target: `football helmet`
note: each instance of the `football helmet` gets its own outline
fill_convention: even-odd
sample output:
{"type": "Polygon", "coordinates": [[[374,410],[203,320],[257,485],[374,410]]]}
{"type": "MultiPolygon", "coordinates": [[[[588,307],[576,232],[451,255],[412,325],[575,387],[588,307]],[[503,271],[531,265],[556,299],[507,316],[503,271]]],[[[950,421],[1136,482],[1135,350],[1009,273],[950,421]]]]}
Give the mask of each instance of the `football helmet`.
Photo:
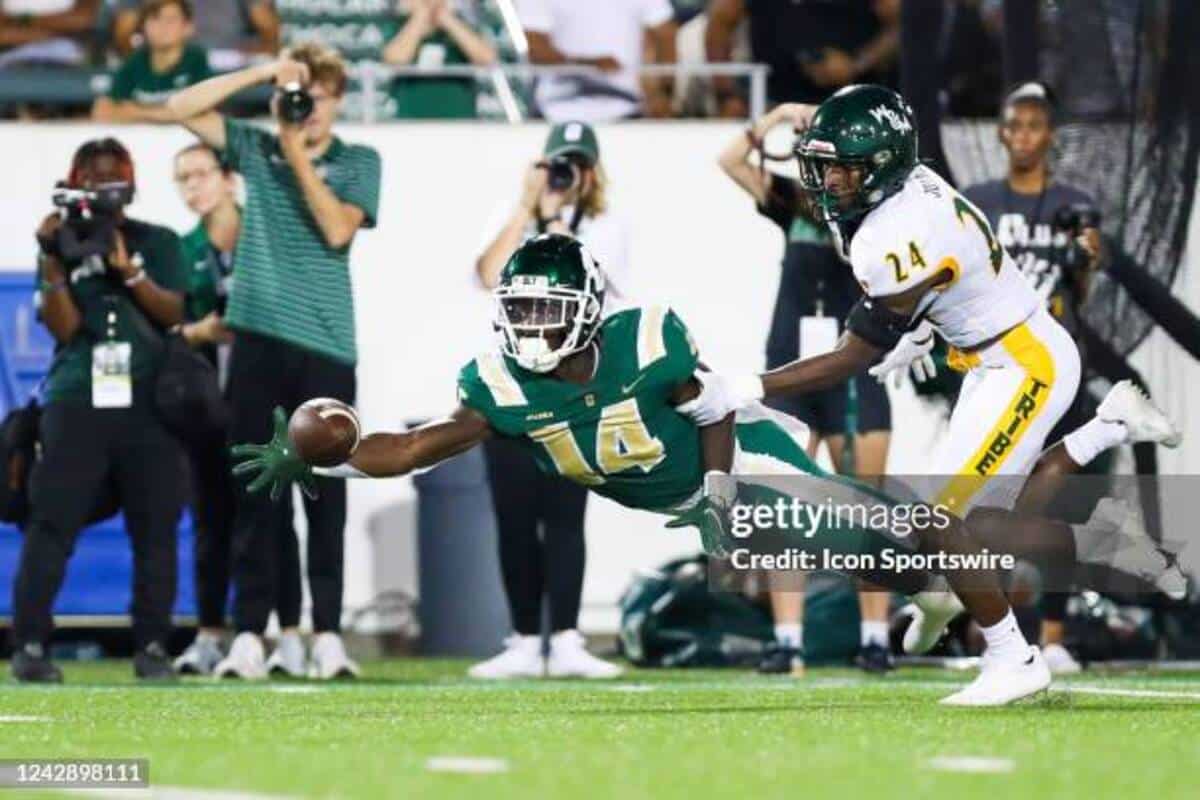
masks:
{"type": "Polygon", "coordinates": [[[501,272],[499,286],[495,289],[496,311],[495,326],[501,336],[501,350],[524,368],[539,373],[551,372],[567,356],[583,349],[592,341],[600,324],[605,292],[604,276],[594,258],[576,238],[559,234],[543,234],[524,243],[511,257],[501,272]]]}

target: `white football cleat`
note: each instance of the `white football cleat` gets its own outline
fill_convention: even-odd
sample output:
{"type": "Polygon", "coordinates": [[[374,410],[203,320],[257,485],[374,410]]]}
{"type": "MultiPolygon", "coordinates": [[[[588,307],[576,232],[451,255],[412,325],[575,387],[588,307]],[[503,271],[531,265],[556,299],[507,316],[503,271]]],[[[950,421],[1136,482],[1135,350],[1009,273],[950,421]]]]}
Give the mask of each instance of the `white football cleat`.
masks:
{"type": "Polygon", "coordinates": [[[1082,666],[1065,647],[1059,643],[1053,643],[1045,646],[1042,650],[1043,657],[1052,675],[1056,676],[1077,674],[1082,671],[1082,666]]]}
{"type": "Polygon", "coordinates": [[[1051,672],[1037,647],[1031,646],[1024,661],[998,660],[986,652],[981,660],[981,672],[973,682],[958,692],[942,699],[939,704],[950,706],[1001,706],[1036,694],[1048,688],[1052,680],[1051,672]]]}
{"type": "Polygon", "coordinates": [[[218,637],[204,633],[198,633],[192,644],[174,661],[173,666],[175,672],[182,675],[211,675],[216,667],[224,657],[218,637]]]}
{"type": "Polygon", "coordinates": [[[1169,448],[1176,448],[1182,441],[1181,433],[1164,412],[1157,408],[1147,395],[1130,380],[1122,380],[1112,387],[1097,409],[1097,415],[1102,421],[1122,423],[1128,431],[1129,443],[1146,442],[1155,442],[1169,448]]]}
{"type": "Polygon", "coordinates": [[[228,655],[214,668],[214,675],[219,678],[236,678],[248,680],[261,680],[267,677],[264,648],[260,637],[250,632],[238,633],[233,641],[228,655]]]}
{"type": "Polygon", "coordinates": [[[522,635],[514,633],[504,640],[504,649],[497,655],[487,660],[474,665],[468,671],[468,676],[475,679],[496,680],[527,678],[540,678],[545,676],[545,660],[542,653],[542,637],[534,635],[522,635]]]}
{"type": "Polygon", "coordinates": [[[550,639],[550,649],[547,661],[547,676],[558,678],[573,677],[589,679],[609,679],[619,677],[624,670],[619,666],[603,660],[586,651],[584,638],[577,630],[571,629],[553,634],[550,639]]]}
{"type": "Polygon", "coordinates": [[[1109,566],[1152,584],[1170,599],[1182,601],[1188,594],[1188,579],[1179,567],[1174,557],[1163,550],[1149,535],[1145,528],[1141,514],[1124,501],[1112,498],[1101,498],[1085,526],[1092,531],[1111,531],[1112,541],[1108,548],[1107,562],[1109,566]]]}
{"type": "Polygon", "coordinates": [[[324,680],[348,678],[359,678],[361,668],[347,656],[341,634],[330,632],[316,634],[313,641],[311,659],[308,672],[309,677],[324,680]]]}
{"type": "Polygon", "coordinates": [[[298,632],[287,632],[281,634],[275,649],[265,663],[270,675],[283,677],[302,678],[306,676],[306,656],[303,642],[298,632]]]}
{"type": "Polygon", "coordinates": [[[945,631],[947,625],[964,610],[963,604],[952,591],[923,591],[913,596],[911,605],[912,619],[904,634],[902,647],[905,653],[913,655],[921,655],[932,649],[937,643],[945,631]]]}

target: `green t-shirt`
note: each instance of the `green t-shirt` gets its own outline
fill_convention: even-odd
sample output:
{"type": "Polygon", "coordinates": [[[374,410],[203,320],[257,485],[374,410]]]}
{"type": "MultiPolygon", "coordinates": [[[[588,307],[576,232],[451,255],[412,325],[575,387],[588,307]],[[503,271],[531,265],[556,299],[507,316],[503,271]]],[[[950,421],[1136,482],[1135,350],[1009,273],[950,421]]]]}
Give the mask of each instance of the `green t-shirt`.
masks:
{"type": "Polygon", "coordinates": [[[495,351],[477,358],[462,369],[458,381],[460,402],[484,415],[493,429],[502,436],[520,437],[545,472],[558,473],[624,505],[638,509],[661,510],[675,506],[692,496],[700,486],[703,471],[698,428],[674,409],[670,399],[677,387],[691,377],[697,365],[697,351],[685,326],[674,313],[660,306],[621,311],[606,320],[599,331],[599,361],[594,378],[583,386],[522,369],[514,360],[495,351]]]}
{"type": "MultiPolygon", "coordinates": [[[[45,384],[44,402],[91,403],[92,348],[108,338],[108,314],[111,309],[116,315],[113,340],[131,345],[130,371],[133,385],[133,402],[138,405],[149,404],[153,389],[152,379],[157,367],[163,330],[138,308],[130,293],[121,280],[102,265],[84,264],[73,268],[69,277],[69,291],[83,318],[81,328],[69,342],[58,347],[45,384]]],[[[128,219],[121,227],[130,256],[141,255],[147,275],[162,288],[183,293],[186,285],[184,258],[179,238],[168,228],[128,219]]]]}
{"type": "Polygon", "coordinates": [[[132,101],[144,105],[161,105],[175,92],[211,77],[213,73],[209,65],[207,50],[199,45],[187,44],[178,63],[168,71],[159,74],[152,69],[149,49],[144,46],[132,53],[121,65],[113,76],[109,97],[116,101],[132,101]]]}
{"type": "MultiPolygon", "coordinates": [[[[476,81],[471,78],[406,77],[394,79],[389,92],[395,102],[395,116],[402,118],[472,118],[476,116],[476,81]]],[[[415,66],[433,67],[470,64],[468,57],[446,32],[439,29],[422,41],[413,62],[415,66]]],[[[407,23],[407,16],[401,18],[401,26],[407,23]]]]}
{"type": "MultiPolygon", "coordinates": [[[[307,205],[293,171],[281,155],[275,135],[246,123],[225,119],[226,162],[243,176],[247,194],[236,252],[236,271],[231,287],[225,320],[230,327],[274,337],[349,365],[357,361],[353,302],[349,269],[350,247],[334,248],[328,245],[307,205]]],[[[318,172],[340,201],[359,207],[365,214],[363,227],[374,227],[377,218],[381,178],[381,160],[375,148],[344,143],[338,138],[315,163],[318,172]]]]}
{"type": "Polygon", "coordinates": [[[222,254],[213,247],[202,223],[181,238],[187,276],[186,316],[193,321],[201,319],[211,312],[218,310],[221,296],[227,293],[231,282],[232,264],[232,253],[222,254]]]}

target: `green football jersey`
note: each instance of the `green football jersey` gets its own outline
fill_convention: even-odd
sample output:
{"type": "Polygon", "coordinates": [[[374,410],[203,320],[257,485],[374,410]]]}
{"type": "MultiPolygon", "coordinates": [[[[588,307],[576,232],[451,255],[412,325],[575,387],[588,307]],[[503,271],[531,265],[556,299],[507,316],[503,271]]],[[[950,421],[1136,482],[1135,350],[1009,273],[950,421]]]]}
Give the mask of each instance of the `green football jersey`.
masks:
{"type": "Polygon", "coordinates": [[[699,432],[694,423],[677,412],[669,399],[678,387],[692,376],[698,362],[697,350],[683,322],[666,307],[645,307],[622,311],[605,320],[598,333],[599,359],[594,377],[586,384],[574,384],[523,369],[514,360],[498,351],[479,356],[460,371],[458,383],[460,402],[484,415],[498,435],[521,438],[531,449],[541,469],[556,472],[628,507],[662,511],[678,505],[696,493],[702,482],[703,470],[699,432]]]}

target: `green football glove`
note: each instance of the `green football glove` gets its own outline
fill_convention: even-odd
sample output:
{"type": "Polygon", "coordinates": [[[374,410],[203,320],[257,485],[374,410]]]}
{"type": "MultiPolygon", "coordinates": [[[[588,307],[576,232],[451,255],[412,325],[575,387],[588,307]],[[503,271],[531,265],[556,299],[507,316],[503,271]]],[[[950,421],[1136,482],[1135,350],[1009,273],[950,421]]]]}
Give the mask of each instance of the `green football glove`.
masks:
{"type": "Polygon", "coordinates": [[[317,498],[317,488],[311,467],[299,458],[288,436],[288,423],[287,416],[282,408],[276,407],[274,411],[274,431],[272,439],[266,444],[238,444],[231,448],[232,455],[237,462],[232,471],[235,476],[254,476],[247,486],[249,492],[257,492],[270,485],[270,499],[277,502],[289,484],[296,482],[306,496],[312,499],[317,498]]]}
{"type": "Polygon", "coordinates": [[[695,527],[699,529],[703,549],[708,555],[719,558],[725,558],[731,553],[737,542],[731,534],[730,512],[736,496],[731,497],[708,493],[706,484],[706,493],[695,506],[666,523],[665,527],[670,528],[695,527]]]}

